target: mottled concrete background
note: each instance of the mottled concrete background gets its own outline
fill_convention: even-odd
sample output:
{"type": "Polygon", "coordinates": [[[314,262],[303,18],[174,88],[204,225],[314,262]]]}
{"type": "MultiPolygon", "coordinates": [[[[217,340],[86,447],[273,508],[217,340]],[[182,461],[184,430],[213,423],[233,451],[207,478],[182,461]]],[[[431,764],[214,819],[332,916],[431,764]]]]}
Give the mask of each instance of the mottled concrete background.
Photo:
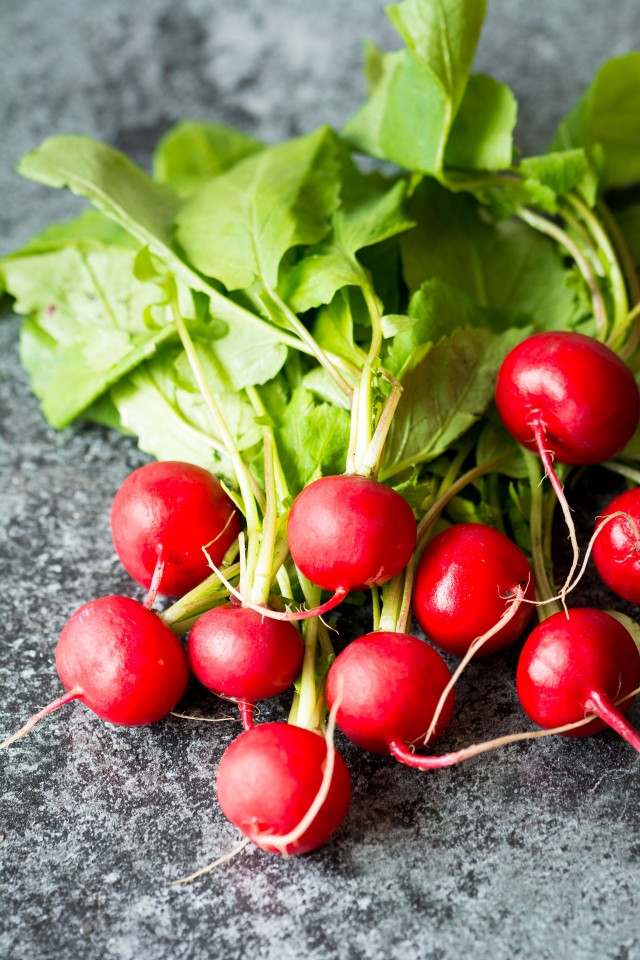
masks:
{"type": "MultiPolygon", "coordinates": [[[[69,706],[2,757],[0,956],[5,960],[166,960],[197,958],[288,960],[419,960],[635,960],[640,959],[638,761],[630,748],[608,733],[585,741],[554,739],[521,745],[432,776],[417,775],[387,759],[362,754],[338,738],[355,780],[353,810],[333,842],[310,856],[283,861],[252,848],[191,889],[173,889],[170,882],[232,848],[238,835],[216,808],[212,788],[215,765],[239,726],[195,724],[172,718],[140,731],[109,727],[80,706],[69,706]]],[[[185,116],[218,118],[270,140],[347,119],[362,96],[360,40],[396,44],[378,0],[186,0],[102,0],[3,0],[0,4],[0,251],[10,250],[43,225],[79,209],[74,198],[21,181],[11,170],[20,155],[54,132],[86,132],[107,140],[148,164],[153,142],[171,123],[185,116]]],[[[28,714],[60,693],[51,656],[61,624],[79,604],[94,596],[133,589],[111,550],[108,523],[109,502],[126,473],[143,461],[132,441],[88,425],[56,434],[45,426],[17,359],[18,322],[7,318],[0,323],[0,484],[2,608],[0,733],[14,730],[28,714]]],[[[636,0],[564,0],[493,0],[476,66],[512,84],[521,102],[520,145],[539,150],[603,58],[640,45],[636,0]]],[[[515,652],[472,666],[460,686],[459,709],[442,749],[524,727],[513,689],[515,652]]],[[[184,703],[191,711],[226,716],[222,705],[192,689],[184,703]]],[[[583,499],[587,526],[608,481],[598,475],[583,499]]],[[[592,580],[588,597],[611,606],[592,580]]],[[[285,700],[265,715],[285,716],[285,700]]],[[[357,628],[357,616],[343,626],[346,637],[357,628]]]]}

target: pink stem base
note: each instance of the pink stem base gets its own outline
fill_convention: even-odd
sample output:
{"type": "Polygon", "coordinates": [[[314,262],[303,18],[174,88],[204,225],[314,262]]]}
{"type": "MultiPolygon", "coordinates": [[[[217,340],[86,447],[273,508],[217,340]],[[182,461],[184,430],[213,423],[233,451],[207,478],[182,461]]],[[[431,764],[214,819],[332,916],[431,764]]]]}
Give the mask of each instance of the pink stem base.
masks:
{"type": "Polygon", "coordinates": [[[243,701],[237,703],[238,708],[240,715],[243,728],[246,732],[254,727],[254,716],[255,704],[243,701]]]}
{"type": "Polygon", "coordinates": [[[640,733],[633,728],[624,715],[607,696],[594,690],[585,703],[585,710],[595,714],[639,752],[640,752],[640,733]]]}

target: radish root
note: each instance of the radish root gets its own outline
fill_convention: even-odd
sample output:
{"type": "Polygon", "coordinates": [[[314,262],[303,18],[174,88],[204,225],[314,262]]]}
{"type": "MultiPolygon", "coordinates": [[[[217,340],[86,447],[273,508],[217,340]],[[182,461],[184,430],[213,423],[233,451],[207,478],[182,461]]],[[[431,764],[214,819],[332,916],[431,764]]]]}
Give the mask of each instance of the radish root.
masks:
{"type": "Polygon", "coordinates": [[[266,844],[270,847],[276,847],[283,856],[287,855],[286,848],[296,842],[305,832],[316,818],[328,795],[332,782],[335,764],[335,749],[333,740],[336,720],[336,716],[343,699],[341,691],[336,698],[329,714],[325,736],[327,751],[321,784],[315,797],[304,816],[290,832],[284,835],[276,835],[265,832],[252,834],[251,839],[255,844],[262,847],[266,844]]]}
{"type": "Polygon", "coordinates": [[[245,838],[240,842],[228,853],[220,857],[213,862],[186,877],[171,882],[173,886],[183,885],[187,885],[199,878],[209,873],[219,866],[229,861],[237,856],[250,842],[249,838],[245,838]]]}
{"type": "Polygon", "coordinates": [[[53,701],[33,716],[15,733],[0,743],[0,749],[4,749],[13,743],[27,735],[41,719],[48,715],[67,703],[71,702],[83,695],[83,690],[79,687],[74,687],[64,695],[53,701]]]}
{"type": "Polygon", "coordinates": [[[467,652],[459,664],[441,695],[423,742],[425,746],[432,739],[437,724],[448,697],[461,675],[472,658],[482,647],[486,643],[515,617],[523,602],[528,584],[523,587],[522,584],[518,584],[506,610],[497,623],[481,636],[473,640],[467,652]]]}

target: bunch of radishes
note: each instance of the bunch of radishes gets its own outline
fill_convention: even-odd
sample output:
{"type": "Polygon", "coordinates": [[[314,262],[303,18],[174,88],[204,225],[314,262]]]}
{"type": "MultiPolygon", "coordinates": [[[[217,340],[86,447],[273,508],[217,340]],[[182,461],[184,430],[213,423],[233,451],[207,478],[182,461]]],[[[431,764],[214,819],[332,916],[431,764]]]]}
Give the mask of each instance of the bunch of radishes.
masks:
{"type": "MultiPolygon", "coordinates": [[[[400,494],[359,470],[311,482],[294,500],[287,521],[288,548],[296,569],[312,584],[333,594],[330,600],[309,610],[288,610],[270,594],[277,572],[272,537],[263,602],[242,577],[243,525],[240,511],[218,480],[200,466],[157,461],[130,474],[115,497],[111,517],[115,549],[130,575],[149,592],[145,603],[114,595],[86,603],[67,621],[57,645],[56,665],[66,693],[32,718],[5,746],[27,733],[41,717],[76,698],[108,722],[133,726],[155,722],[173,710],[185,691],[190,670],[211,692],[239,704],[245,731],[224,753],[217,775],[218,800],[225,814],[254,844],[279,853],[301,853],[319,846],[336,830],[347,812],[351,791],[348,770],[332,743],[333,722],[356,744],[422,770],[444,767],[526,734],[470,747],[438,757],[415,751],[440,734],[453,712],[453,684],[471,656],[493,653],[518,639],[527,627],[536,595],[541,621],[524,644],[517,671],[517,690],[526,713],[542,727],[581,737],[610,725],[640,751],[640,737],[623,717],[640,686],[640,653],[629,631],[614,617],[597,609],[559,609],[575,580],[554,597],[536,543],[537,514],[531,509],[532,554],[537,583],[524,553],[499,530],[471,522],[453,525],[431,536],[442,502],[417,524],[414,513],[400,494]],[[348,644],[331,665],[318,700],[299,722],[254,724],[254,703],[287,691],[304,671],[305,645],[293,621],[304,620],[306,629],[323,627],[318,617],[353,592],[385,585],[384,604],[373,631],[348,644]],[[157,593],[175,597],[198,595],[207,610],[185,621],[185,605],[169,616],[152,610],[157,593]],[[408,633],[411,607],[430,642],[463,660],[453,679],[442,657],[428,643],[408,633]],[[186,653],[170,623],[181,633],[186,622],[190,628],[186,653]],[[331,722],[324,736],[325,695],[331,722]]],[[[617,355],[595,340],[576,333],[544,333],[527,338],[505,358],[497,381],[496,407],[509,431],[526,447],[538,452],[560,498],[564,496],[551,462],[590,465],[613,456],[637,429],[640,401],[634,377],[617,355]]],[[[595,559],[605,581],[625,599],[640,600],[640,505],[636,490],[613,501],[593,541],[595,559]]],[[[264,504],[263,543],[270,508],[264,504]]]]}

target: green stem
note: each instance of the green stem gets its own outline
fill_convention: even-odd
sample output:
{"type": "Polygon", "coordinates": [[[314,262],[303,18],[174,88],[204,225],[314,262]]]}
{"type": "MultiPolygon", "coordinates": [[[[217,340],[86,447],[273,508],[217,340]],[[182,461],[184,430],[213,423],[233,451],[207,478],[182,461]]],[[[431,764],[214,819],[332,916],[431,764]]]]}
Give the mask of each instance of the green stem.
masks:
{"type": "MultiPolygon", "coordinates": [[[[530,513],[530,531],[532,564],[538,600],[548,601],[555,595],[548,578],[545,563],[543,539],[543,525],[544,511],[542,482],[543,478],[538,457],[528,450],[522,449],[529,478],[531,502],[530,513]]],[[[540,622],[561,609],[560,604],[554,601],[537,607],[537,611],[540,622]]]]}
{"type": "Polygon", "coordinates": [[[278,520],[278,511],[274,464],[274,442],[272,432],[266,428],[263,433],[264,469],[265,476],[266,506],[262,526],[262,536],[260,549],[256,562],[250,589],[250,599],[256,603],[267,606],[271,586],[278,520]]]}
{"type": "Polygon", "coordinates": [[[456,475],[467,457],[472,441],[468,440],[454,459],[441,483],[437,499],[428,510],[418,525],[416,548],[403,574],[403,591],[399,612],[396,619],[396,632],[408,632],[411,621],[411,599],[416,569],[436,522],[447,505],[463,488],[485,474],[493,471],[507,457],[507,453],[472,468],[455,480],[456,475]]]}
{"type": "Polygon", "coordinates": [[[578,246],[562,228],[547,218],[538,214],[527,208],[520,207],[517,212],[517,216],[536,230],[549,236],[567,251],[574,260],[588,287],[591,295],[594,314],[599,339],[605,341],[608,332],[609,322],[603,296],[596,276],[588,260],[578,246]]]}
{"type": "Polygon", "coordinates": [[[600,199],[596,205],[598,211],[615,246],[626,281],[632,303],[637,305],[640,301],[640,283],[633,258],[625,238],[615,218],[604,201],[600,199]]]}
{"type": "Polygon", "coordinates": [[[331,377],[339,388],[346,396],[350,396],[352,388],[327,353],[323,350],[309,331],[296,315],[278,295],[273,289],[265,288],[266,296],[259,299],[269,316],[273,318],[273,312],[271,308],[271,302],[275,305],[303,343],[331,377]]]}
{"type": "MultiPolygon", "coordinates": [[[[228,602],[229,592],[220,582],[214,573],[203,581],[203,582],[164,611],[158,615],[163,622],[178,634],[187,633],[189,628],[184,625],[194,621],[199,616],[223,602],[228,602]]],[[[239,562],[225,568],[225,576],[233,581],[239,574],[240,570],[239,562]]]]}
{"type": "Polygon", "coordinates": [[[380,596],[380,591],[378,587],[371,588],[372,610],[373,630],[375,631],[380,628],[381,611],[380,596]]]}
{"type": "Polygon", "coordinates": [[[185,322],[174,299],[172,308],[177,329],[195,379],[200,390],[213,426],[223,443],[232,464],[240,490],[243,502],[251,553],[248,568],[248,574],[251,578],[255,561],[253,545],[259,534],[260,525],[255,498],[252,487],[252,478],[242,459],[207,380],[201,363],[185,322]]]}
{"type": "Polygon", "coordinates": [[[618,336],[615,340],[612,338],[607,345],[614,349],[625,362],[630,362],[640,343],[640,303],[637,303],[629,313],[626,319],[624,330],[619,332],[622,334],[631,327],[631,332],[626,342],[622,346],[622,335],[618,336]]]}
{"type": "Polygon", "coordinates": [[[372,428],[374,417],[372,398],[372,391],[374,371],[374,365],[378,363],[382,342],[382,321],[375,294],[370,284],[365,283],[361,289],[368,309],[372,329],[370,345],[360,376],[357,388],[352,395],[352,427],[347,468],[347,472],[370,476],[372,471],[365,461],[369,452],[372,439],[372,428]]]}
{"type": "Polygon", "coordinates": [[[603,228],[598,218],[585,202],[578,194],[571,192],[565,198],[577,213],[593,238],[611,284],[611,289],[614,305],[613,332],[623,325],[627,316],[629,307],[624,275],[620,267],[619,261],[608,234],[603,228]]]}
{"type": "Polygon", "coordinates": [[[383,592],[382,609],[378,625],[378,629],[382,631],[397,632],[407,632],[398,629],[398,623],[402,608],[404,593],[405,580],[404,571],[398,574],[383,587],[383,592]]]}

